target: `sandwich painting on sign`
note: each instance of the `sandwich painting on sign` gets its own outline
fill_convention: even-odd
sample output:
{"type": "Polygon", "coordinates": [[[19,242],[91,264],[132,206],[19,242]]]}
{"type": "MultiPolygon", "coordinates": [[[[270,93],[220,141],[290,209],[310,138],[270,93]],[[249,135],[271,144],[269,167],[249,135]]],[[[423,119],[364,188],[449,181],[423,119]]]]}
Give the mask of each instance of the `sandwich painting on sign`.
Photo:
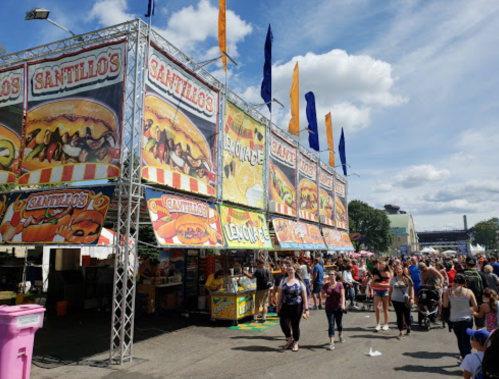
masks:
{"type": "Polygon", "coordinates": [[[21,142],[23,118],[24,92],[24,77],[25,71],[23,66],[0,71],[0,173],[0,184],[8,184],[16,182],[20,167],[21,151],[21,142]]]}
{"type": "Polygon", "coordinates": [[[298,178],[299,182],[298,187],[298,201],[299,217],[311,221],[318,221],[318,198],[317,175],[317,162],[314,156],[310,153],[303,149],[300,149],[298,171],[298,178]]]}
{"type": "Polygon", "coordinates": [[[157,240],[159,246],[175,246],[184,247],[205,246],[208,248],[220,248],[225,246],[218,207],[218,206],[205,202],[185,197],[176,196],[159,191],[146,188],[146,194],[147,204],[153,227],[157,240]]]}
{"type": "Polygon", "coordinates": [[[124,66],[126,49],[123,41],[51,59],[35,62],[28,64],[28,111],[26,119],[22,165],[22,172],[18,182],[22,185],[63,183],[120,177],[120,156],[124,66]]]}
{"type": "Polygon", "coordinates": [[[208,196],[216,196],[216,163],[215,154],[217,131],[218,107],[218,92],[184,69],[152,45],[149,55],[149,67],[146,84],[146,91],[142,145],[143,156],[142,169],[142,177],[153,182],[163,184],[172,188],[208,196]]]}
{"type": "Polygon", "coordinates": [[[98,187],[87,187],[83,189],[72,189],[26,192],[12,192],[6,206],[5,214],[0,225],[0,238],[2,243],[15,244],[37,243],[50,244],[93,244],[97,243],[115,187],[115,185],[98,187]]]}
{"type": "Polygon", "coordinates": [[[347,189],[346,180],[342,177],[336,175],[335,182],[335,203],[336,225],[337,229],[348,229],[348,214],[347,193],[347,189]]]}

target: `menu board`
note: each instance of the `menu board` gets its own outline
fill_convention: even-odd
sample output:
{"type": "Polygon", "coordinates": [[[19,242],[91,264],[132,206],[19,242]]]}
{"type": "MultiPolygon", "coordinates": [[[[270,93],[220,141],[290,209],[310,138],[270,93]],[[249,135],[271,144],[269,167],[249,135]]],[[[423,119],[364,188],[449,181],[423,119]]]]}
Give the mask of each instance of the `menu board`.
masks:
{"type": "Polygon", "coordinates": [[[329,250],[346,251],[355,251],[355,250],[352,244],[349,236],[346,232],[334,229],[328,228],[322,228],[324,239],[326,243],[329,250]]]}
{"type": "Polygon", "coordinates": [[[270,160],[269,164],[270,176],[269,184],[270,190],[270,200],[276,202],[275,213],[291,216],[296,216],[296,181],[297,149],[292,140],[274,131],[270,135],[270,160]]]}
{"type": "Polygon", "coordinates": [[[264,213],[245,210],[224,205],[220,205],[220,213],[223,231],[226,243],[228,248],[253,249],[272,249],[266,218],[264,213]]]}
{"type": "Polygon", "coordinates": [[[315,225],[275,217],[272,220],[275,232],[281,249],[327,249],[325,244],[319,228],[315,225]]]}
{"type": "Polygon", "coordinates": [[[263,178],[265,159],[266,130],[265,126],[252,118],[232,103],[228,102],[226,109],[223,158],[223,199],[235,203],[256,208],[263,209],[264,205],[264,189],[263,178]]]}
{"type": "Polygon", "coordinates": [[[145,192],[148,208],[156,238],[159,246],[173,246],[184,247],[205,246],[208,248],[220,248],[225,246],[225,242],[222,231],[218,206],[210,203],[189,198],[172,195],[161,191],[146,188],[145,192]]]}
{"type": "Polygon", "coordinates": [[[327,225],[331,226],[335,226],[335,216],[334,211],[335,207],[334,196],[334,173],[328,170],[327,166],[321,161],[319,163],[319,196],[320,218],[320,222],[327,225]]]}
{"type": "Polygon", "coordinates": [[[149,50],[149,67],[146,79],[146,93],[144,109],[144,120],[142,144],[142,178],[173,188],[198,194],[212,196],[216,196],[216,149],[219,95],[217,91],[183,68],[153,45],[149,50]]]}
{"type": "Polygon", "coordinates": [[[299,217],[311,221],[318,221],[318,199],[317,176],[317,160],[310,152],[300,148],[298,162],[298,201],[299,217]]]}
{"type": "Polygon", "coordinates": [[[21,142],[23,122],[24,90],[25,86],[24,81],[24,76],[25,70],[23,66],[2,70],[0,70],[0,184],[8,184],[15,183],[19,174],[21,157],[21,142]]]}
{"type": "Polygon", "coordinates": [[[49,184],[117,178],[120,174],[121,138],[126,47],[125,42],[118,42],[80,51],[55,58],[29,63],[27,72],[28,86],[27,111],[22,158],[22,173],[19,179],[19,184],[24,185],[49,184]]]}
{"type": "Polygon", "coordinates": [[[346,180],[342,177],[336,174],[335,181],[335,204],[336,226],[339,229],[343,229],[348,230],[348,210],[346,184],[346,180]]]}
{"type": "Polygon", "coordinates": [[[15,244],[33,244],[37,243],[50,244],[96,244],[102,229],[105,217],[111,201],[115,187],[116,186],[86,187],[80,189],[71,189],[25,192],[12,192],[7,203],[5,214],[0,225],[0,235],[2,243],[15,244]]]}

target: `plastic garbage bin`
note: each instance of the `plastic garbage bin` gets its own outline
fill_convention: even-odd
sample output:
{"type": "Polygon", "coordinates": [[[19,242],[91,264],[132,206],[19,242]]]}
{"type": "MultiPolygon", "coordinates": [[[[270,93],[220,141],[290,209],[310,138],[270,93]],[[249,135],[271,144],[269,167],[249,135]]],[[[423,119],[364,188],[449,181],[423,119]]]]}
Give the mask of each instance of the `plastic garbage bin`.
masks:
{"type": "Polygon", "coordinates": [[[25,305],[10,306],[4,305],[0,306],[0,379],[30,379],[30,374],[35,332],[43,326],[44,308],[35,304],[23,304],[25,305]]]}

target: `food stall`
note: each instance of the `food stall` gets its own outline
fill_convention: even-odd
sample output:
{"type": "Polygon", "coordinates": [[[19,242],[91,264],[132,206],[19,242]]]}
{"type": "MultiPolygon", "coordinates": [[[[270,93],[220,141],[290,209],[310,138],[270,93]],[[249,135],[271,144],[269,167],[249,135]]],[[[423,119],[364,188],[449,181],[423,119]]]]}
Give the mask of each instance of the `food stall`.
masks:
{"type": "Polygon", "coordinates": [[[323,227],[322,230],[323,236],[329,250],[333,250],[343,252],[351,252],[355,251],[353,245],[347,232],[336,229],[329,228],[323,227]]]}
{"type": "MultiPolygon", "coordinates": [[[[224,236],[228,249],[250,252],[272,249],[266,218],[263,212],[250,211],[245,209],[220,205],[220,213],[224,236]]],[[[255,307],[254,298],[256,291],[256,280],[251,280],[242,275],[236,275],[231,267],[228,275],[224,276],[224,284],[222,290],[211,293],[211,320],[232,320],[236,325],[240,319],[251,316],[256,312],[255,307]]]]}

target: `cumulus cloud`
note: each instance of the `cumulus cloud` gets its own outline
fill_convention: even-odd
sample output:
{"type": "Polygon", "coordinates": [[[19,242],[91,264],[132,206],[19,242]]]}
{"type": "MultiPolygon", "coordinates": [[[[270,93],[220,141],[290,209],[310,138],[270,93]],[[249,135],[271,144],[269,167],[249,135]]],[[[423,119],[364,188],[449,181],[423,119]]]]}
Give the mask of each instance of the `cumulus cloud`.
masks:
{"type": "MultiPolygon", "coordinates": [[[[211,4],[209,0],[200,0],[197,5],[190,5],[170,14],[167,7],[158,7],[155,11],[163,17],[169,16],[165,24],[161,24],[160,18],[155,18],[154,28],[176,47],[200,60],[213,58],[219,55],[218,40],[218,7],[211,4]]],[[[89,14],[89,21],[97,20],[101,26],[108,26],[134,19],[140,15],[129,13],[129,5],[127,0],[96,0],[89,14]]],[[[252,25],[241,19],[241,17],[231,10],[227,10],[226,14],[227,24],[227,51],[233,58],[238,56],[237,44],[253,31],[252,25]]]]}
{"type": "Polygon", "coordinates": [[[446,169],[438,169],[431,165],[420,165],[418,166],[413,166],[406,169],[395,176],[395,180],[394,185],[406,188],[410,188],[424,186],[428,184],[442,181],[450,177],[451,175],[450,171],[446,169]]]}
{"type": "MultiPolygon", "coordinates": [[[[396,93],[395,86],[396,79],[392,74],[392,67],[389,63],[364,55],[351,55],[343,50],[335,49],[323,54],[315,54],[310,52],[303,56],[297,56],[287,62],[274,64],[272,69],[273,95],[287,106],[286,111],[276,107],[277,114],[272,116],[282,125],[287,125],[290,119],[289,110],[289,94],[292,82],[292,74],[297,61],[299,66],[300,99],[303,99],[306,92],[311,91],[315,94],[318,120],[321,121],[327,113],[332,112],[333,125],[340,125],[351,131],[357,131],[370,125],[372,112],[386,107],[396,106],[404,103],[408,100],[396,93]]],[[[260,86],[253,86],[245,89],[243,96],[247,101],[253,103],[260,102],[260,86]]],[[[306,126],[305,106],[305,101],[301,100],[300,122],[306,126]]]]}
{"type": "MultiPolygon", "coordinates": [[[[189,6],[171,14],[164,27],[159,26],[158,30],[163,36],[177,47],[190,53],[197,51],[196,56],[203,57],[212,58],[219,54],[218,41],[218,8],[213,5],[207,0],[202,0],[195,6],[189,6]],[[206,42],[211,42],[210,46],[206,47],[206,42]],[[199,55],[199,51],[204,52],[199,55]]],[[[227,34],[227,45],[229,56],[238,57],[237,43],[241,42],[253,29],[252,25],[243,20],[235,13],[231,10],[226,10],[227,34]]]]}
{"type": "Polygon", "coordinates": [[[97,0],[94,4],[90,12],[89,17],[89,21],[96,20],[104,27],[113,25],[135,19],[136,17],[135,15],[127,12],[128,7],[127,0],[97,0]]]}
{"type": "Polygon", "coordinates": [[[430,193],[424,196],[424,199],[431,202],[450,202],[456,200],[463,200],[465,199],[477,203],[490,201],[499,202],[499,180],[486,180],[488,181],[468,182],[470,183],[451,185],[453,186],[447,186],[433,193],[430,193]]]}

